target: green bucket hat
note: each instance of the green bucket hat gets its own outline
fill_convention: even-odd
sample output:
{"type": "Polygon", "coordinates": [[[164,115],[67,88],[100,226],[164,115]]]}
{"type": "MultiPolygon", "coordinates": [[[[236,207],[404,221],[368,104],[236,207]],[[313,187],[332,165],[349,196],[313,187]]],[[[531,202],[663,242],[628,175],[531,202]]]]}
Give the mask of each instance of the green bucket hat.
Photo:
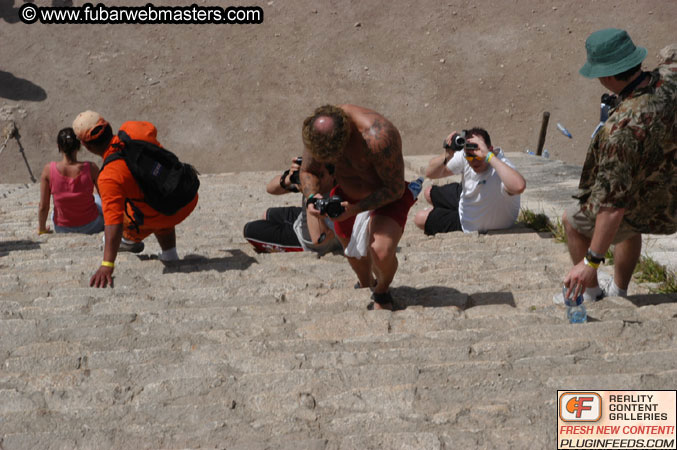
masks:
{"type": "Polygon", "coordinates": [[[610,28],[597,31],[591,34],[586,41],[587,61],[578,72],[585,77],[590,78],[596,78],[616,75],[632,68],[641,63],[645,58],[647,54],[646,48],[635,46],[627,32],[619,29],[610,28]]]}

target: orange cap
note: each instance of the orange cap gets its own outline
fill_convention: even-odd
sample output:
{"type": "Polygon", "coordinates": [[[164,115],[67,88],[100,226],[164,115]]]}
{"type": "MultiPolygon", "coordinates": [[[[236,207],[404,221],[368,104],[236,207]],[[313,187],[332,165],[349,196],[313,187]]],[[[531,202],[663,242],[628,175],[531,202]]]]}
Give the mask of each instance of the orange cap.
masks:
{"type": "Polygon", "coordinates": [[[77,137],[84,142],[89,142],[99,138],[109,124],[99,113],[89,110],[79,114],[73,122],[72,126],[77,137]]]}

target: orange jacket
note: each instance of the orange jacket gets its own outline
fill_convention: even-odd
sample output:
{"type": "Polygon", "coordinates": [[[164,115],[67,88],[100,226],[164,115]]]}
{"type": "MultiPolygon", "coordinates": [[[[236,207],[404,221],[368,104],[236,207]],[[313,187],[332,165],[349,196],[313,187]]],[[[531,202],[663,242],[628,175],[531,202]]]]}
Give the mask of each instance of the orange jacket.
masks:
{"type": "MultiPolygon", "coordinates": [[[[167,216],[158,212],[140,200],[144,198],[143,193],[134,179],[124,160],[120,159],[105,165],[99,174],[97,182],[101,199],[105,225],[116,225],[125,223],[125,199],[131,199],[144,216],[144,225],[140,228],[151,230],[169,228],[173,227],[190,213],[194,208],[197,201],[197,194],[193,201],[180,210],[173,216],[167,216]],[[178,217],[182,218],[177,221],[178,217]],[[191,209],[185,213],[187,209],[191,209]]],[[[161,146],[157,139],[157,130],[154,125],[149,122],[139,121],[127,121],[119,129],[125,131],[133,140],[143,140],[161,146]]],[[[120,144],[120,138],[114,136],[109,147],[103,155],[104,160],[118,149],[116,145],[120,144]]],[[[130,207],[128,213],[133,216],[132,212],[130,207]]]]}

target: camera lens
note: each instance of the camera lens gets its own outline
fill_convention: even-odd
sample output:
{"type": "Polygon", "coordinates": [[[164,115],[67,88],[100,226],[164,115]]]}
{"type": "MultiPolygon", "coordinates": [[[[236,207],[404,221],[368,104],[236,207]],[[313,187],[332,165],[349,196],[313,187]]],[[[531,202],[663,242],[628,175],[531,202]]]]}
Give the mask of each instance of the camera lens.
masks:
{"type": "Polygon", "coordinates": [[[341,215],[345,210],[341,204],[342,200],[339,196],[333,196],[327,201],[326,208],[326,212],[329,217],[335,218],[341,215]]]}
{"type": "Polygon", "coordinates": [[[452,149],[456,151],[462,150],[464,147],[466,143],[466,139],[463,137],[459,135],[455,135],[452,139],[452,149]]]}

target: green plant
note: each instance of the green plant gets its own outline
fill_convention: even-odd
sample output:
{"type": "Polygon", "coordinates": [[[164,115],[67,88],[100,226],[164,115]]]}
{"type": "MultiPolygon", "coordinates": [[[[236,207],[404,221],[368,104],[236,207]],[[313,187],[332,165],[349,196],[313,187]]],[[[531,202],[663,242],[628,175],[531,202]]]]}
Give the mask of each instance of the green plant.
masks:
{"type": "Polygon", "coordinates": [[[548,216],[542,213],[536,213],[526,208],[521,208],[518,218],[518,221],[523,223],[529,228],[533,229],[538,232],[545,232],[550,231],[550,222],[548,216]]]}
{"type": "Polygon", "coordinates": [[[605,264],[609,266],[614,264],[614,252],[610,246],[605,255],[605,264]]]}
{"type": "Polygon", "coordinates": [[[564,225],[558,217],[553,225],[553,223],[550,224],[550,230],[556,242],[567,244],[567,238],[566,231],[564,225]]]}
{"type": "Polygon", "coordinates": [[[552,233],[554,240],[559,243],[567,244],[567,238],[565,229],[561,219],[557,218],[554,223],[543,213],[536,213],[526,208],[522,208],[518,217],[518,221],[524,223],[526,226],[539,232],[548,232],[552,233]]]}
{"type": "Polygon", "coordinates": [[[654,259],[648,256],[642,256],[634,270],[634,276],[636,281],[640,283],[656,283],[656,287],[650,288],[650,292],[655,293],[677,293],[677,275],[669,270],[664,266],[655,261],[654,259]]]}

